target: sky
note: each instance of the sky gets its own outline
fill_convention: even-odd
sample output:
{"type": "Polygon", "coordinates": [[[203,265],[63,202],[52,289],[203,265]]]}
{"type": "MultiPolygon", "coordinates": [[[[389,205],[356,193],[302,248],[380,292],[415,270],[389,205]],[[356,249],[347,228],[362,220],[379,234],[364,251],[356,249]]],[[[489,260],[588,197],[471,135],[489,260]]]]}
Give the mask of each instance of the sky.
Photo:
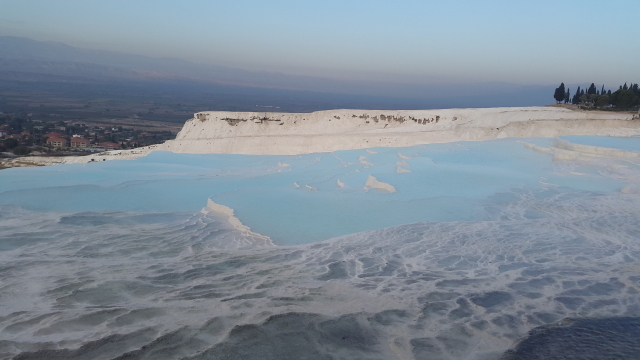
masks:
{"type": "Polygon", "coordinates": [[[23,36],[38,40],[57,41],[80,47],[115,51],[159,57],[173,57],[201,63],[230,66],[246,69],[342,79],[390,81],[405,83],[444,82],[452,83],[493,82],[533,85],[594,82],[598,84],[619,84],[640,79],[640,42],[637,35],[640,31],[640,0],[527,1],[471,0],[430,1],[426,0],[385,1],[381,0],[238,0],[228,1],[110,0],[0,0],[0,35],[23,36]]]}

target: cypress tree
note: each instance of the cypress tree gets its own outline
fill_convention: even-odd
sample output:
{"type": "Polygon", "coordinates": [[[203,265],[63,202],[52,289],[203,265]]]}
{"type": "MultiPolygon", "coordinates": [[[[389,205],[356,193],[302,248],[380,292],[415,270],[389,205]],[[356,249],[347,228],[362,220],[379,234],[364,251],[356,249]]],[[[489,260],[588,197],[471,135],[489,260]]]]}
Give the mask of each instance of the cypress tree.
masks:
{"type": "Polygon", "coordinates": [[[607,93],[608,96],[610,97],[612,93],[611,90],[608,90],[607,93]]]}
{"type": "Polygon", "coordinates": [[[600,94],[605,95],[605,90],[604,85],[603,83],[602,88],[600,92],[600,94]]]}
{"type": "Polygon", "coordinates": [[[572,104],[576,105],[579,103],[580,89],[580,88],[579,85],[575,94],[572,99],[572,104]]]}
{"type": "Polygon", "coordinates": [[[596,88],[594,83],[592,83],[587,92],[588,95],[595,95],[597,92],[596,88]]]}
{"type": "Polygon", "coordinates": [[[555,99],[557,103],[561,103],[564,100],[565,96],[565,87],[564,83],[560,83],[562,84],[557,88],[555,90],[554,95],[554,99],[555,99]]]}
{"type": "Polygon", "coordinates": [[[622,88],[622,90],[628,90],[628,87],[626,82],[625,82],[622,88]]]}
{"type": "Polygon", "coordinates": [[[570,95],[570,89],[567,89],[566,94],[565,92],[564,104],[568,104],[571,98],[570,95]]]}

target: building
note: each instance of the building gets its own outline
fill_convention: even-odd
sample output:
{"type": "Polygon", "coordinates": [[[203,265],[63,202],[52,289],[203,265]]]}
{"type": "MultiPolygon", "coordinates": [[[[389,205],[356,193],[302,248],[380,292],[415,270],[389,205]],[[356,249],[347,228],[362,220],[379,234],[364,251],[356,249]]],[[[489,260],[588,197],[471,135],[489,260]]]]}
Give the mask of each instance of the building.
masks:
{"type": "Polygon", "coordinates": [[[117,143],[107,142],[101,142],[103,143],[99,143],[98,146],[108,150],[113,150],[120,149],[121,147],[121,145],[117,143]]]}
{"type": "Polygon", "coordinates": [[[91,142],[87,139],[77,137],[73,137],[70,142],[71,149],[72,148],[87,148],[91,142]]]}
{"type": "Polygon", "coordinates": [[[58,137],[51,137],[47,139],[47,145],[56,148],[65,148],[69,146],[68,140],[64,138],[58,137]]]}
{"type": "Polygon", "coordinates": [[[65,135],[55,132],[53,132],[43,135],[48,138],[63,138],[65,135]]]}

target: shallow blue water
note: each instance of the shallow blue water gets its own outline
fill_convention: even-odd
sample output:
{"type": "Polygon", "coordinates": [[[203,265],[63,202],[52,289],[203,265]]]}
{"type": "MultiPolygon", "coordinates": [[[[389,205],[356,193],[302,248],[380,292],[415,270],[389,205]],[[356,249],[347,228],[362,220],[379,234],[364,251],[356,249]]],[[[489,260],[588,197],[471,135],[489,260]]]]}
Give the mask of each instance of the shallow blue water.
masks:
{"type": "MultiPolygon", "coordinates": [[[[587,165],[578,170],[588,176],[559,174],[549,155],[530,151],[512,138],[487,142],[466,142],[428,145],[405,148],[375,148],[373,153],[362,150],[355,150],[293,156],[199,155],[156,152],[136,160],[4,170],[0,176],[0,204],[21,206],[30,210],[72,212],[91,211],[196,212],[205,206],[208,198],[234,209],[237,217],[256,232],[269,236],[278,244],[298,244],[324,240],[332,237],[415,222],[436,221],[484,220],[488,217],[483,209],[489,197],[516,189],[536,190],[551,186],[561,187],[568,191],[616,192],[625,184],[615,179],[600,176],[587,165]],[[364,190],[369,175],[395,187],[396,193],[384,193],[374,189],[364,190]],[[409,166],[400,166],[412,172],[396,173],[402,160],[409,166]],[[366,166],[359,162],[360,157],[365,157],[366,166]],[[341,189],[337,184],[338,180],[345,184],[341,189]]],[[[534,139],[538,144],[550,145],[551,139],[534,139]]],[[[631,143],[640,143],[639,139],[630,139],[631,143]]]]}

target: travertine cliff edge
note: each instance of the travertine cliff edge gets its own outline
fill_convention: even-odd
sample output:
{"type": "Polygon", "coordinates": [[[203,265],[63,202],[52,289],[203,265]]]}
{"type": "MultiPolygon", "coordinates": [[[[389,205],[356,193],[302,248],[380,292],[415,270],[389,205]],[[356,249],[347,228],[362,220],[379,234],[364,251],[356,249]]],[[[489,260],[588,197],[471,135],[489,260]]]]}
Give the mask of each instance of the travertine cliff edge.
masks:
{"type": "Polygon", "coordinates": [[[120,150],[86,156],[57,158],[53,157],[27,157],[3,161],[4,166],[29,166],[87,162],[119,159],[126,160],[138,158],[156,150],[172,151],[178,153],[213,153],[290,155],[303,153],[326,152],[384,146],[400,147],[431,143],[490,140],[508,137],[555,137],[565,135],[640,136],[640,116],[629,113],[573,110],[559,107],[522,107],[516,108],[448,109],[434,110],[334,110],[309,113],[203,112],[196,113],[193,118],[187,121],[175,139],[162,144],[131,150],[120,150]]]}
{"type": "Polygon", "coordinates": [[[175,139],[159,146],[158,149],[182,153],[278,154],[286,155],[386,146],[398,147],[429,143],[484,140],[508,137],[554,137],[564,135],[604,135],[627,136],[640,134],[640,121],[631,114],[591,111],[577,111],[556,107],[529,107],[521,108],[454,109],[436,110],[336,110],[305,113],[200,112],[187,122],[175,139]]]}

